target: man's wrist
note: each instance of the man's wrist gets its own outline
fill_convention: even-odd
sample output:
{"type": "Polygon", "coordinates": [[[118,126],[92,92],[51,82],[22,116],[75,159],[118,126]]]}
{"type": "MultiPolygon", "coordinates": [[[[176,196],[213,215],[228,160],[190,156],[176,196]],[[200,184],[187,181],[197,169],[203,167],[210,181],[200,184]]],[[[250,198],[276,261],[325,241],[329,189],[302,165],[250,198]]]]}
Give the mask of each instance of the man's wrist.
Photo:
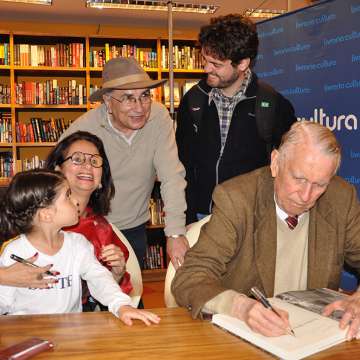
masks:
{"type": "Polygon", "coordinates": [[[182,234],[175,234],[167,236],[170,238],[176,239],[180,237],[184,237],[186,235],[182,234]]]}

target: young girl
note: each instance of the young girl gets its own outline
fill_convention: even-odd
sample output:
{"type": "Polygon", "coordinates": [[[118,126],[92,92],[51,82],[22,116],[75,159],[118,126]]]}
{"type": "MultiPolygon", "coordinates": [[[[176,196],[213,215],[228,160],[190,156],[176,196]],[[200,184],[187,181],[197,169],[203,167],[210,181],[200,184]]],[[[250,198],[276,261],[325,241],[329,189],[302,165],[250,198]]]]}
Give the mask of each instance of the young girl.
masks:
{"type": "Polygon", "coordinates": [[[81,279],[86,280],[91,294],[127,325],[132,325],[132,319],[140,319],[148,325],[159,322],[159,317],[149,312],[132,308],[130,298],[122,292],[109,271],[99,263],[95,257],[92,244],[81,234],[60,231],[64,227],[76,224],[78,220],[77,208],[71,200],[71,191],[65,178],[60,172],[41,170],[33,170],[16,174],[11,182],[2,202],[0,212],[0,235],[12,233],[21,233],[21,235],[6,244],[0,258],[0,262],[7,266],[12,264],[11,253],[26,259],[38,252],[36,264],[42,266],[50,263],[57,272],[52,272],[57,278],[56,284],[50,284],[47,289],[0,286],[0,313],[17,314],[38,314],[76,312],[81,312],[81,279]]]}

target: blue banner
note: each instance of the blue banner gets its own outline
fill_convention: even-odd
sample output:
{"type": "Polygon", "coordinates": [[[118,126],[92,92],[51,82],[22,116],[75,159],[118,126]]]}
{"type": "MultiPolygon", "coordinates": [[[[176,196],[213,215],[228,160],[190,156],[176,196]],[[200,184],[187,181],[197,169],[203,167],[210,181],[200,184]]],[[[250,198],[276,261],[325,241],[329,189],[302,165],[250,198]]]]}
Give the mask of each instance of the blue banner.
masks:
{"type": "Polygon", "coordinates": [[[254,70],[260,78],[272,85],[281,93],[291,101],[295,108],[297,119],[305,119],[323,124],[332,130],[341,144],[343,159],[339,174],[355,185],[360,195],[360,142],[358,130],[360,118],[360,0],[329,0],[310,7],[259,23],[257,27],[260,41],[260,45],[256,65],[254,70]]]}

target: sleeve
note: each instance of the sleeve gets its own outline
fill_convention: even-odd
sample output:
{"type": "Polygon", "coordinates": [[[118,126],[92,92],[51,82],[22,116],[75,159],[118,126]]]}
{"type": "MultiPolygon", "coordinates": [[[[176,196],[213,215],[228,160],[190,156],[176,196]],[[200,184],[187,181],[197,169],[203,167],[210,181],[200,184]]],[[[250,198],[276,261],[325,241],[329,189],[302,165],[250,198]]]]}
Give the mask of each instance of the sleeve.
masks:
{"type": "Polygon", "coordinates": [[[284,133],[285,133],[290,129],[291,125],[297,121],[294,109],[290,101],[285,98],[280,94],[278,94],[277,112],[276,112],[278,121],[275,129],[273,141],[275,148],[278,148],[281,142],[281,139],[284,133]]]}
{"type": "Polygon", "coordinates": [[[88,287],[91,295],[104,305],[108,307],[110,312],[111,312],[118,317],[118,311],[121,306],[127,305],[131,305],[131,301],[130,297],[122,292],[109,271],[99,263],[95,256],[92,244],[85,238],[78,233],[79,239],[79,246],[78,253],[81,254],[80,261],[80,274],[81,278],[87,281],[88,287]]]}
{"type": "MultiPolygon", "coordinates": [[[[12,306],[15,300],[15,293],[16,289],[15,287],[5,286],[0,285],[0,314],[7,314],[5,313],[11,312],[12,306]]],[[[5,248],[3,252],[0,256],[0,262],[1,266],[8,266],[12,264],[12,260],[10,260],[8,252],[6,248],[5,248]]]]}
{"type": "Polygon", "coordinates": [[[178,145],[179,158],[186,170],[186,176],[187,186],[185,191],[187,208],[186,213],[186,223],[189,224],[197,221],[195,206],[195,202],[196,196],[194,187],[195,183],[194,166],[192,163],[192,159],[194,148],[194,142],[196,141],[193,135],[194,131],[189,110],[188,97],[192,92],[192,88],[182,99],[178,111],[177,116],[176,139],[177,147],[178,145]]]}
{"type": "Polygon", "coordinates": [[[213,212],[210,221],[203,226],[201,230],[198,242],[187,252],[185,262],[177,271],[174,279],[172,283],[172,291],[178,304],[191,309],[192,315],[195,319],[206,303],[210,300],[229,289],[223,286],[221,279],[227,270],[227,265],[234,256],[239,246],[241,229],[245,229],[244,222],[245,216],[239,206],[235,208],[229,193],[223,187],[223,185],[218,185],[215,189],[213,196],[214,204],[213,212]]]}
{"type": "Polygon", "coordinates": [[[345,250],[344,259],[346,263],[356,270],[359,275],[360,273],[360,206],[357,194],[355,187],[352,184],[350,188],[350,193],[348,210],[346,213],[345,246],[345,250]]]}
{"type": "Polygon", "coordinates": [[[226,290],[213,298],[206,302],[202,310],[205,312],[213,314],[219,313],[229,315],[231,316],[231,311],[235,296],[239,293],[233,290],[226,290]]]}
{"type": "Polygon", "coordinates": [[[178,157],[178,153],[173,126],[173,122],[165,108],[158,116],[161,116],[160,123],[159,135],[157,139],[157,146],[154,158],[154,165],[158,178],[161,183],[161,195],[164,203],[165,219],[165,232],[166,236],[185,233],[185,212],[186,208],[185,193],[186,182],[185,179],[185,169],[178,157]]]}

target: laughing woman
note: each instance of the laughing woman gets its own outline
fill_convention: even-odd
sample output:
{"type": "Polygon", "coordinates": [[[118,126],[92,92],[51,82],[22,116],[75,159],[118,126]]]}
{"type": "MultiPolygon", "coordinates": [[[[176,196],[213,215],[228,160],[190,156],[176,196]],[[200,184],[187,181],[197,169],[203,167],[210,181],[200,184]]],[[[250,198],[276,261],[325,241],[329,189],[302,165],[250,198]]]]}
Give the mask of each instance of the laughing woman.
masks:
{"type": "MultiPolygon", "coordinates": [[[[71,189],[72,195],[77,202],[79,217],[78,225],[63,229],[83,234],[94,246],[95,254],[99,261],[111,271],[115,280],[119,283],[123,292],[128,294],[132,288],[130,280],[130,275],[126,272],[125,267],[129,254],[126,247],[114,232],[111,226],[104,217],[110,210],[110,203],[115,191],[111,175],[110,166],[101,140],[93,134],[83,131],[79,131],[70,135],[59,142],[49,155],[46,161],[46,168],[61,171],[67,179],[71,189]]],[[[96,304],[86,293],[83,299],[83,310],[93,310],[96,304]]]]}

